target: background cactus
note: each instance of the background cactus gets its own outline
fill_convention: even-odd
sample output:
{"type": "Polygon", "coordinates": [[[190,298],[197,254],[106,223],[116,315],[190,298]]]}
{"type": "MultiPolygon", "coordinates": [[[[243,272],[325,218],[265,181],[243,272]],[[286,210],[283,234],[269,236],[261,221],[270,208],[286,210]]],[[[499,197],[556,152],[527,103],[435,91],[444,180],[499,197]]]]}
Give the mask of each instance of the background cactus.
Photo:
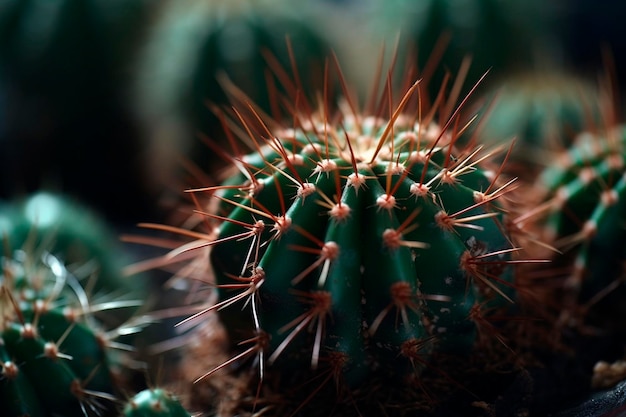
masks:
{"type": "Polygon", "coordinates": [[[122,269],[133,261],[133,256],[123,247],[110,222],[106,221],[99,212],[84,202],[59,193],[41,191],[26,197],[5,202],[0,207],[0,232],[14,248],[30,247],[48,251],[62,260],[70,272],[81,278],[96,276],[94,291],[105,293],[117,293],[117,296],[143,298],[142,293],[146,291],[148,284],[145,276],[139,275],[127,277],[122,274],[122,269]]]}
{"type": "Polygon", "coordinates": [[[0,110],[0,197],[6,198],[47,188],[73,195],[92,205],[101,207],[110,221],[134,224],[139,218],[146,219],[153,210],[152,183],[140,164],[139,132],[128,108],[132,61],[153,6],[157,2],[142,0],[7,0],[0,8],[0,99],[3,104],[0,110]]]}
{"type": "Polygon", "coordinates": [[[128,402],[124,407],[123,412],[123,417],[153,417],[157,416],[168,417],[190,417],[190,415],[184,408],[175,396],[164,389],[158,388],[147,389],[138,393],[132,398],[128,402]]]}
{"type": "MultiPolygon", "coordinates": [[[[106,352],[115,331],[108,335],[98,327],[92,316],[101,308],[112,309],[112,306],[91,304],[87,294],[76,278],[67,271],[60,260],[45,251],[37,255],[23,251],[16,251],[2,257],[2,272],[0,283],[0,305],[2,312],[0,348],[0,358],[2,365],[0,376],[0,394],[3,415],[12,416],[74,416],[101,415],[114,410],[116,390],[110,359],[106,352]]],[[[123,306],[123,302],[111,305],[123,306]]]]}
{"type": "Polygon", "coordinates": [[[123,277],[122,268],[131,258],[121,247],[104,220],[81,203],[59,195],[42,192],[23,200],[3,203],[0,209],[0,233],[3,243],[0,280],[0,399],[0,414],[10,416],[109,416],[116,411],[120,392],[132,377],[131,368],[142,366],[137,359],[128,354],[134,335],[151,323],[151,318],[134,314],[149,303],[144,282],[138,281],[143,277],[123,277]]]}
{"type": "Polygon", "coordinates": [[[535,222],[544,233],[544,239],[562,252],[562,254],[553,253],[554,265],[554,279],[564,279],[564,289],[567,301],[559,305],[567,319],[579,324],[587,320],[603,327],[617,325],[616,310],[598,320],[592,312],[606,310],[606,306],[620,310],[623,288],[626,235],[625,201],[626,175],[625,166],[626,132],[621,124],[593,132],[589,131],[579,135],[574,143],[560,154],[553,165],[545,169],[537,181],[535,192],[539,198],[532,202],[527,214],[522,218],[522,222],[535,222]],[[605,297],[616,301],[609,304],[605,297]],[[564,267],[565,274],[557,272],[564,267]]]}
{"type": "Polygon", "coordinates": [[[473,108],[479,117],[465,136],[470,138],[476,135],[481,143],[489,144],[508,143],[515,138],[515,143],[507,165],[507,173],[532,181],[540,170],[551,164],[553,155],[572,143],[579,133],[593,126],[599,126],[605,123],[601,120],[606,110],[600,90],[586,79],[563,71],[554,69],[529,71],[503,77],[496,84],[474,99],[473,108]]]}
{"type": "MultiPolygon", "coordinates": [[[[208,166],[216,166],[222,162],[199,136],[207,137],[215,143],[225,143],[223,128],[212,106],[229,106],[232,93],[222,82],[225,77],[265,112],[271,113],[281,106],[275,89],[285,92],[276,69],[284,69],[288,78],[292,77],[290,48],[302,82],[297,88],[306,87],[299,93],[312,94],[321,88],[321,75],[325,59],[331,52],[330,44],[312,18],[313,4],[301,3],[296,7],[292,2],[279,0],[261,1],[210,1],[164,1],[146,38],[144,47],[136,62],[138,72],[136,93],[138,116],[150,145],[145,162],[165,185],[179,178],[180,159],[172,159],[172,152],[192,161],[203,169],[208,166]]],[[[296,86],[291,86],[288,93],[296,95],[296,86]]]]}

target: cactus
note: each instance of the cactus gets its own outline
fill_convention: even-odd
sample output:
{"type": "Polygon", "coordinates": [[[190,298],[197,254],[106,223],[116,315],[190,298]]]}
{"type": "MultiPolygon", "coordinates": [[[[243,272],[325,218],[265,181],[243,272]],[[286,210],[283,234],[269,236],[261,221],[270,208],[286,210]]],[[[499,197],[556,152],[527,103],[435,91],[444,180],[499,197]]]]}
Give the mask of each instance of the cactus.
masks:
{"type": "Polygon", "coordinates": [[[127,222],[133,214],[141,213],[142,219],[153,206],[138,197],[147,194],[149,177],[141,177],[135,159],[139,154],[136,129],[132,124],[125,97],[130,76],[130,59],[134,53],[152,2],[147,0],[11,0],[2,2],[0,9],[0,82],[3,102],[12,103],[0,110],[2,129],[0,133],[0,194],[6,196],[56,186],[89,202],[109,209],[108,216],[127,222]],[[90,176],[76,175],[77,171],[90,172],[90,176]],[[106,196],[100,191],[104,188],[110,189],[106,196]],[[122,211],[117,201],[125,201],[122,211]],[[118,157],[121,153],[126,155],[122,162],[118,157]]]}
{"type": "MultiPolygon", "coordinates": [[[[596,131],[581,133],[573,144],[559,155],[552,166],[546,168],[539,178],[534,193],[539,197],[531,203],[535,206],[522,218],[518,219],[519,223],[535,223],[544,234],[544,240],[560,250],[563,254],[553,254],[555,269],[566,267],[565,290],[569,298],[561,306],[567,314],[580,314],[574,310],[582,307],[586,310],[619,287],[619,294],[623,293],[624,262],[626,258],[626,172],[625,167],[626,151],[626,130],[620,125],[596,131]]],[[[603,318],[605,326],[608,320],[615,322],[612,314],[603,318]]],[[[622,304],[618,297],[613,304],[614,308],[622,304]]],[[[555,277],[561,279],[563,275],[555,272],[555,277]]],[[[580,316],[569,318],[580,320],[580,316]]]]}
{"type": "Polygon", "coordinates": [[[126,296],[138,296],[145,290],[146,284],[142,275],[126,277],[121,272],[124,267],[131,262],[131,258],[122,248],[109,223],[102,218],[99,212],[79,200],[57,193],[40,191],[24,198],[4,203],[0,208],[0,232],[6,237],[13,248],[21,248],[25,246],[45,250],[60,258],[73,275],[81,277],[93,275],[97,276],[95,291],[111,292],[115,291],[126,296]]]}
{"type": "MultiPolygon", "coordinates": [[[[244,156],[233,138],[235,172],[221,185],[196,190],[210,193],[212,210],[202,212],[218,232],[172,252],[168,260],[194,249],[208,247],[219,296],[217,303],[183,321],[190,322],[210,311],[218,311],[233,344],[238,344],[238,355],[197,379],[202,379],[227,366],[257,354],[261,377],[275,376],[287,384],[300,384],[313,375],[333,374],[340,390],[357,388],[369,380],[400,381],[419,376],[434,354],[470,355],[478,345],[478,334],[490,311],[507,307],[514,299],[513,249],[504,226],[506,204],[503,198],[511,186],[489,167],[490,150],[457,148],[458,131],[451,128],[459,113],[455,112],[445,124],[437,125],[430,114],[421,118],[414,100],[419,83],[410,87],[388,119],[348,111],[349,106],[331,115],[327,104],[322,112],[297,115],[293,127],[267,127],[253,114],[239,113],[244,139],[254,151],[244,156]]],[[[381,107],[391,98],[381,98],[381,107]]]]}
{"type": "MultiPolygon", "coordinates": [[[[307,88],[303,93],[311,94],[321,87],[321,80],[318,76],[330,51],[329,44],[312,21],[311,8],[305,5],[294,6],[291,2],[279,0],[263,1],[246,0],[201,2],[194,0],[164,2],[137,63],[139,75],[136,94],[140,118],[156,156],[152,154],[146,162],[155,175],[168,175],[163,161],[172,163],[172,148],[186,156],[201,167],[221,163],[215,152],[207,152],[206,144],[196,139],[199,134],[217,143],[224,142],[223,129],[211,106],[224,106],[230,103],[232,91],[222,83],[226,75],[233,85],[264,111],[270,113],[280,106],[275,89],[295,95],[296,87],[284,89],[274,70],[282,67],[291,78],[290,46],[302,82],[307,88]]],[[[172,177],[163,179],[169,183],[172,177]]]]}
{"type": "Polygon", "coordinates": [[[113,409],[116,391],[110,360],[106,352],[109,342],[107,334],[98,330],[91,315],[101,306],[90,305],[87,295],[75,277],[67,271],[61,261],[45,251],[39,258],[25,251],[15,251],[9,256],[2,256],[2,274],[0,278],[0,308],[2,312],[0,324],[0,360],[2,364],[0,375],[0,413],[10,417],[25,416],[76,416],[99,415],[113,409]]]}
{"type": "Polygon", "coordinates": [[[422,69],[430,66],[427,77],[430,97],[435,98],[446,72],[459,73],[463,60],[469,56],[472,60],[467,79],[476,80],[487,71],[491,71],[488,82],[493,83],[509,73],[532,68],[536,64],[552,56],[552,38],[555,32],[555,9],[550,5],[532,1],[528,2],[493,0],[433,0],[419,1],[396,0],[392,2],[375,1],[376,20],[383,16],[385,24],[394,36],[400,30],[403,37],[417,48],[417,65],[422,69]],[[542,13],[536,13],[539,7],[542,13]]]}
{"type": "Polygon", "coordinates": [[[479,136],[481,143],[494,144],[516,139],[506,171],[511,174],[513,168],[518,168],[515,172],[516,176],[532,180],[540,169],[549,164],[553,152],[557,152],[570,145],[578,134],[590,126],[597,126],[601,124],[600,115],[604,113],[599,91],[584,78],[556,70],[545,71],[529,71],[504,78],[478,99],[474,105],[480,118],[474,129],[470,129],[468,136],[475,134],[479,136]]]}
{"type": "Polygon", "coordinates": [[[20,202],[3,203],[0,213],[0,231],[4,249],[0,261],[0,364],[0,414],[10,416],[83,416],[107,415],[114,412],[122,376],[120,372],[133,362],[127,352],[129,338],[150,323],[150,319],[132,315],[141,304],[139,286],[125,284],[122,275],[122,263],[127,259],[116,245],[106,225],[96,214],[79,203],[54,194],[40,192],[20,202]]]}
{"type": "Polygon", "coordinates": [[[132,398],[128,402],[124,407],[123,412],[123,417],[190,417],[190,415],[183,407],[175,396],[163,389],[156,388],[154,389],[147,389],[138,393],[132,398]]]}

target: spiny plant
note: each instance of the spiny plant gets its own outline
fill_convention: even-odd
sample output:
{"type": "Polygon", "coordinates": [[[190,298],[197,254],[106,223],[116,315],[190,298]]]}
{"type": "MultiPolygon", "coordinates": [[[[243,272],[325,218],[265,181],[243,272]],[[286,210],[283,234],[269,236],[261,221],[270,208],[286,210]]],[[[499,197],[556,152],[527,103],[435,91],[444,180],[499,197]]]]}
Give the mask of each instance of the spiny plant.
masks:
{"type": "MultiPolygon", "coordinates": [[[[290,68],[292,61],[300,70],[301,85],[306,86],[306,93],[313,93],[322,84],[317,74],[321,73],[324,59],[330,51],[329,42],[314,22],[310,6],[282,0],[254,1],[247,0],[221,1],[174,0],[163,2],[137,62],[138,74],[136,97],[138,101],[139,117],[151,142],[150,147],[158,152],[165,148],[166,154],[157,155],[158,160],[172,161],[171,147],[200,166],[222,163],[196,136],[201,135],[214,140],[223,139],[223,131],[212,107],[229,104],[228,89],[223,84],[230,82],[254,101],[264,112],[272,112],[274,99],[286,78],[284,68],[290,68]],[[288,54],[288,44],[293,46],[288,54]]],[[[158,175],[163,175],[163,163],[159,162],[152,170],[158,175]]],[[[153,166],[153,158],[146,163],[153,166]]],[[[164,178],[168,183],[172,178],[164,178]]]]}
{"type": "Polygon", "coordinates": [[[122,416],[127,417],[154,417],[158,416],[165,417],[190,417],[190,413],[186,411],[180,402],[172,393],[160,388],[143,390],[130,399],[124,407],[122,416]]]}
{"type": "Polygon", "coordinates": [[[42,247],[62,260],[65,265],[74,275],[81,276],[97,275],[94,291],[115,292],[124,297],[139,297],[146,289],[145,277],[140,275],[125,277],[122,273],[123,268],[131,262],[131,257],[123,249],[110,224],[93,208],[85,204],[80,200],[55,192],[40,191],[22,198],[17,198],[0,204],[0,231],[8,240],[13,248],[17,248],[26,245],[33,247],[42,247]]]}
{"type": "Polygon", "coordinates": [[[120,335],[138,330],[130,322],[117,328],[105,330],[102,323],[94,318],[99,312],[136,305],[137,301],[116,301],[97,303],[92,302],[76,277],[70,273],[59,259],[44,251],[38,253],[23,250],[7,251],[2,258],[2,273],[0,277],[0,362],[0,411],[7,416],[54,416],[58,415],[82,417],[100,415],[112,412],[117,393],[116,380],[113,373],[117,362],[111,348],[123,348],[113,340],[120,335]]]}
{"type": "MultiPolygon", "coordinates": [[[[589,318],[590,309],[601,300],[619,288],[618,294],[622,294],[625,275],[624,263],[626,259],[626,131],[622,125],[607,123],[608,127],[581,133],[570,147],[563,150],[551,166],[547,167],[538,179],[534,191],[538,198],[533,201],[534,207],[518,220],[519,224],[534,223],[543,232],[545,240],[561,252],[553,253],[555,277],[564,280],[563,288],[565,300],[560,306],[564,319],[580,324],[589,318]],[[566,272],[557,273],[559,267],[566,272]]],[[[595,323],[602,325],[617,322],[608,315],[595,323]]],[[[622,303],[616,299],[611,308],[619,307],[622,303]]]]}
{"type": "MultiPolygon", "coordinates": [[[[210,202],[197,208],[210,232],[204,233],[160,225],[145,226],[182,233],[197,239],[171,252],[164,260],[189,259],[188,253],[200,250],[196,258],[202,264],[209,256],[219,300],[181,322],[191,323],[216,310],[238,352],[234,357],[197,378],[196,383],[222,369],[254,357],[262,381],[271,380],[285,387],[323,380],[311,396],[333,379],[340,393],[409,381],[414,396],[422,372],[438,354],[468,355],[479,346],[489,322],[489,312],[508,307],[515,299],[513,266],[516,250],[505,227],[507,212],[505,195],[514,185],[501,177],[501,167],[488,164],[495,151],[479,146],[457,149],[457,140],[465,127],[458,124],[458,116],[467,98],[454,111],[438,113],[437,105],[428,111],[421,107],[419,82],[409,83],[400,101],[394,102],[389,74],[380,102],[371,101],[365,111],[358,110],[342,80],[345,101],[334,111],[329,104],[327,89],[316,112],[304,98],[287,107],[293,118],[291,127],[265,120],[249,105],[233,111],[239,127],[226,130],[233,150],[231,175],[221,185],[189,190],[196,200],[208,194],[210,202]],[[245,155],[243,146],[253,150],[245,155]]],[[[323,78],[329,82],[328,65],[323,78]]]]}
{"type": "MultiPolygon", "coordinates": [[[[142,302],[132,298],[130,293],[122,287],[117,288],[110,282],[100,285],[95,282],[99,279],[121,282],[120,277],[99,276],[95,264],[100,263],[102,254],[84,249],[91,247],[85,238],[90,232],[80,228],[98,225],[97,221],[74,207],[61,204],[62,200],[46,194],[40,194],[30,200],[24,212],[19,204],[3,206],[0,218],[0,231],[3,241],[3,251],[0,260],[0,414],[10,416],[104,416],[114,412],[122,376],[121,370],[137,363],[126,352],[132,348],[124,342],[123,338],[137,332],[150,321],[132,314],[142,302]]],[[[113,274],[113,263],[109,269],[103,267],[102,272],[113,274]]],[[[116,272],[121,276],[121,268],[116,272]]]]}
{"type": "Polygon", "coordinates": [[[525,71],[503,77],[485,93],[481,94],[473,104],[480,119],[469,131],[467,136],[478,135],[484,144],[495,144],[516,139],[507,169],[510,174],[515,167],[517,175],[531,180],[537,175],[537,171],[550,163],[553,154],[570,145],[578,134],[590,126],[599,126],[603,108],[598,89],[582,77],[571,74],[559,69],[525,71]]]}

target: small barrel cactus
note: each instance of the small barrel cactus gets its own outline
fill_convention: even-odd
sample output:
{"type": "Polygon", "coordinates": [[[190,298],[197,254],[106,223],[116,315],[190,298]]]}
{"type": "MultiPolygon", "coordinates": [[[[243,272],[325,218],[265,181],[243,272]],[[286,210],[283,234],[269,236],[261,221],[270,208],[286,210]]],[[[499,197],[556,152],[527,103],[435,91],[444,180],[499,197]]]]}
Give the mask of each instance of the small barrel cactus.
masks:
{"type": "Polygon", "coordinates": [[[554,164],[546,169],[539,178],[536,191],[539,201],[517,223],[523,223],[532,221],[537,223],[543,231],[545,240],[563,253],[553,255],[556,267],[567,267],[566,289],[573,298],[574,305],[591,302],[596,303],[620,285],[624,278],[626,255],[626,131],[623,126],[616,126],[593,133],[589,132],[580,134],[574,143],[557,157],[554,164]]]}
{"type": "MultiPolygon", "coordinates": [[[[407,107],[418,87],[417,83],[410,88],[389,119],[349,112],[297,115],[293,128],[280,127],[270,130],[254,116],[240,118],[249,136],[241,137],[257,151],[246,155],[234,150],[235,173],[221,185],[205,188],[214,203],[205,218],[216,225],[216,236],[186,245],[173,254],[208,246],[220,300],[207,310],[217,310],[233,342],[248,347],[223,366],[257,354],[262,377],[279,375],[283,383],[298,385],[319,371],[335,375],[339,389],[353,389],[374,380],[399,381],[419,376],[433,353],[469,355],[478,345],[478,334],[490,310],[508,306],[514,299],[513,249],[505,227],[505,196],[511,184],[500,177],[499,170],[488,169],[491,152],[481,149],[456,149],[457,132],[450,128],[458,112],[443,126],[407,107]]],[[[201,312],[187,320],[191,321],[205,313],[201,312]]]]}
{"type": "Polygon", "coordinates": [[[13,417],[32,416],[107,416],[115,411],[123,369],[132,362],[125,352],[130,348],[126,340],[149,323],[149,319],[132,315],[142,303],[140,294],[124,283],[121,269],[122,253],[114,244],[110,232],[96,214],[77,202],[71,202],[61,196],[42,192],[18,203],[4,203],[0,210],[0,232],[4,247],[0,262],[0,415],[13,417]]]}
{"type": "Polygon", "coordinates": [[[541,71],[528,71],[505,77],[478,99],[474,105],[481,119],[468,131],[468,136],[478,135],[482,143],[491,144],[506,143],[515,138],[515,143],[507,168],[508,174],[515,168],[515,174],[525,179],[532,179],[538,170],[550,164],[551,152],[557,152],[570,145],[580,132],[591,126],[600,126],[603,107],[599,90],[582,78],[559,70],[545,70],[541,71]]]}
{"type": "Polygon", "coordinates": [[[293,77],[291,56],[297,66],[302,84],[309,87],[300,93],[313,94],[321,85],[321,75],[325,59],[331,52],[329,44],[317,26],[311,21],[313,14],[308,12],[311,6],[303,5],[295,6],[292,2],[280,0],[254,1],[247,0],[219,1],[174,0],[163,2],[137,63],[137,110],[150,142],[150,149],[157,153],[145,161],[156,175],[167,175],[164,161],[179,164],[172,157],[172,147],[202,168],[223,162],[196,136],[203,135],[215,142],[224,143],[222,126],[212,107],[229,105],[232,93],[222,82],[226,78],[265,112],[272,113],[281,105],[277,92],[296,95],[296,86],[283,88],[284,76],[276,77],[277,69],[284,70],[287,78],[293,77]]]}
{"type": "Polygon", "coordinates": [[[131,258],[123,249],[110,224],[94,209],[81,201],[59,193],[41,191],[20,199],[11,200],[0,205],[0,232],[13,248],[22,248],[26,246],[39,250],[43,249],[59,257],[69,270],[79,278],[97,275],[95,290],[106,292],[121,292],[131,296],[138,296],[145,288],[144,277],[137,275],[130,277],[123,276],[122,269],[131,262],[131,258]]]}
{"type": "Polygon", "coordinates": [[[59,415],[83,417],[87,415],[97,415],[113,409],[116,394],[115,384],[106,350],[108,340],[105,333],[98,330],[90,316],[94,307],[76,278],[69,273],[59,259],[45,252],[38,258],[24,251],[14,251],[10,256],[2,256],[2,273],[0,277],[0,306],[2,313],[0,320],[0,412],[3,416],[16,417],[25,415],[42,417],[59,415]]]}
{"type": "Polygon", "coordinates": [[[130,399],[124,407],[122,415],[126,417],[190,417],[190,415],[184,408],[174,395],[161,388],[147,389],[140,392],[130,399]]]}

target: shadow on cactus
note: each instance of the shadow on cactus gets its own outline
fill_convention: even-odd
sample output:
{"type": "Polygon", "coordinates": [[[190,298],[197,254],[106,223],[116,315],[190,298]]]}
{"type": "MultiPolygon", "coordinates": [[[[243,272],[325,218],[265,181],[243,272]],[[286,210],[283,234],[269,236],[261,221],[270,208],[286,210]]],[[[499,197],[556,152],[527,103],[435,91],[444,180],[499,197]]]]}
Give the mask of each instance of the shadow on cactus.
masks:
{"type": "MultiPolygon", "coordinates": [[[[362,396],[380,390],[388,394],[400,386],[412,408],[422,392],[421,376],[439,356],[468,356],[489,342],[499,343],[496,326],[490,326],[490,313],[509,309],[516,297],[513,265],[521,261],[506,229],[507,194],[515,184],[501,175],[502,166],[488,163],[495,153],[506,149],[456,148],[457,140],[466,126],[459,126],[459,115],[467,98],[451,111],[421,108],[420,82],[410,83],[397,101],[388,82],[364,110],[357,109],[336,64],[345,97],[336,109],[326,96],[315,108],[303,99],[284,108],[293,118],[290,126],[261,118],[251,105],[241,105],[231,115],[238,124],[227,132],[232,147],[231,168],[222,185],[187,190],[197,203],[196,217],[201,219],[205,232],[160,225],[145,226],[196,238],[155,262],[162,264],[193,259],[201,264],[210,258],[210,272],[200,280],[217,289],[218,301],[194,307],[197,312],[179,324],[199,323],[205,315],[217,311],[235,350],[235,357],[195,377],[197,383],[225,368],[239,369],[253,363],[264,386],[280,386],[285,400],[295,387],[307,386],[308,398],[297,396],[299,404],[281,404],[291,412],[325,389],[340,402],[352,403],[357,392],[362,396]]],[[[324,75],[327,83],[331,75],[328,64],[324,75]]],[[[234,126],[223,113],[224,126],[234,126]]]]}

